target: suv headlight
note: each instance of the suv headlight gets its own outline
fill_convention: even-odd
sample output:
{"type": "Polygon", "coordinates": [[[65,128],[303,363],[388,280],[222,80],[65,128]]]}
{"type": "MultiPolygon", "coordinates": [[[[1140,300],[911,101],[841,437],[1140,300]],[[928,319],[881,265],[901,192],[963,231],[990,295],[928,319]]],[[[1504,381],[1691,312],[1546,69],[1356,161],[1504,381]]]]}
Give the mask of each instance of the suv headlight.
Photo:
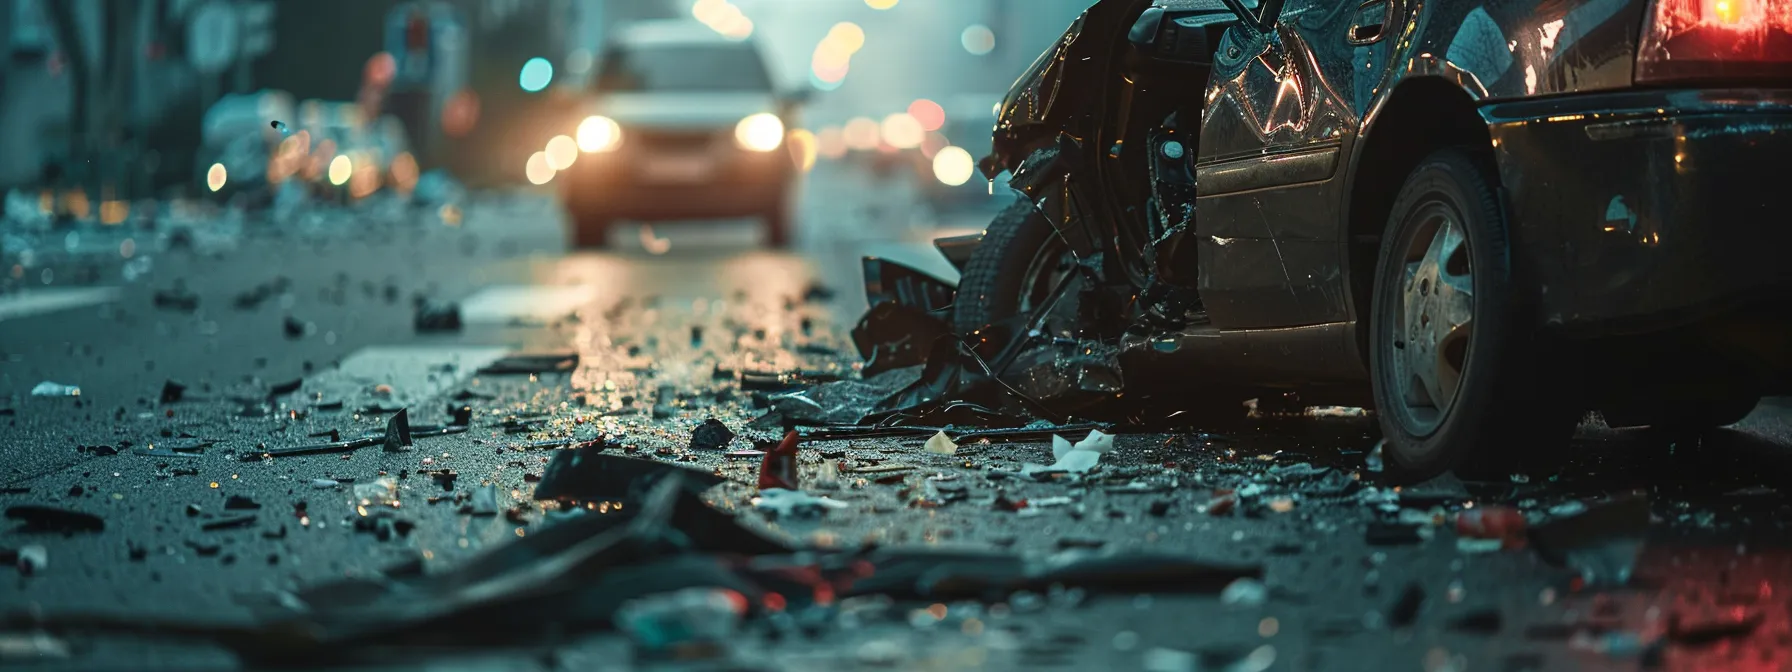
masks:
{"type": "Polygon", "coordinates": [[[618,148],[622,140],[622,132],[618,123],[612,119],[602,116],[589,116],[579,124],[576,133],[576,142],[581,151],[588,153],[610,152],[618,148]]]}
{"type": "Polygon", "coordinates": [[[735,130],[735,136],[737,143],[741,148],[758,152],[770,152],[781,146],[784,140],[785,128],[780,118],[772,113],[760,113],[746,117],[739,122],[735,130]]]}

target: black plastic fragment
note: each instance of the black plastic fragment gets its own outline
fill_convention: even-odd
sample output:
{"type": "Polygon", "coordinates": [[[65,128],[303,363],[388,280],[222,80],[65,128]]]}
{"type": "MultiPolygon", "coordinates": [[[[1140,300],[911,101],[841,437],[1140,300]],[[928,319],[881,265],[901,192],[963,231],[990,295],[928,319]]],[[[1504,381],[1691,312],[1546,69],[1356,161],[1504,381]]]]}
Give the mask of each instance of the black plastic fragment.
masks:
{"type": "Polygon", "coordinates": [[[384,449],[388,452],[396,452],[412,445],[411,429],[408,416],[408,409],[401,409],[388,418],[383,439],[384,449]]]}
{"type": "Polygon", "coordinates": [[[172,404],[181,401],[184,397],[187,387],[183,384],[173,379],[169,379],[165,381],[160,394],[160,403],[165,404],[172,404]]]}
{"type": "Polygon", "coordinates": [[[481,375],[512,375],[569,372],[576,367],[579,361],[579,355],[575,352],[549,353],[521,354],[504,357],[480,370],[481,375]]]}
{"type": "Polygon", "coordinates": [[[722,422],[712,417],[707,419],[693,430],[689,446],[692,450],[720,450],[726,448],[737,436],[722,422]]]}
{"type": "Polygon", "coordinates": [[[1395,627],[1407,627],[1413,624],[1423,606],[1426,597],[1424,589],[1416,582],[1407,585],[1399,597],[1390,608],[1388,615],[1388,622],[1395,627]]]}
{"type": "Polygon", "coordinates": [[[253,525],[257,518],[256,514],[238,514],[212,519],[201,524],[201,529],[209,531],[247,527],[253,525]]]}
{"type": "Polygon", "coordinates": [[[1377,522],[1370,522],[1365,535],[1365,541],[1372,546],[1386,546],[1420,544],[1424,539],[1420,534],[1418,525],[1377,522]]]}
{"type": "Polygon", "coordinates": [[[414,316],[414,327],[416,332],[423,333],[458,331],[463,327],[460,306],[456,303],[423,302],[417,306],[414,316]]]}
{"type": "Polygon", "coordinates": [[[708,472],[698,471],[662,462],[627,457],[603,452],[607,445],[586,446],[557,452],[546,467],[533,496],[537,500],[641,502],[657,483],[676,473],[693,492],[700,492],[724,480],[708,472]]]}
{"type": "Polygon", "coordinates": [[[104,520],[99,516],[69,509],[42,505],[17,505],[6,508],[5,515],[6,519],[22,521],[23,525],[18,530],[24,532],[61,532],[65,533],[88,532],[102,532],[105,527],[104,520]]]}

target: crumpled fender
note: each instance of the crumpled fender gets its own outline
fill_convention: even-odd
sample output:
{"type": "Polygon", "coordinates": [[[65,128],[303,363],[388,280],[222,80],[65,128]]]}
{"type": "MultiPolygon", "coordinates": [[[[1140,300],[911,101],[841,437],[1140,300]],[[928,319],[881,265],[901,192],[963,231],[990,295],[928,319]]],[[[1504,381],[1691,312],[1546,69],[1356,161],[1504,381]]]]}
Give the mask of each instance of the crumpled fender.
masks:
{"type": "Polygon", "coordinates": [[[1085,123],[1098,102],[1116,43],[1127,37],[1126,19],[1149,4],[1149,0],[1099,0],[1075,20],[1054,46],[1043,53],[1011,87],[1003,101],[993,133],[992,152],[978,164],[985,177],[992,180],[1003,172],[1015,172],[1043,144],[1057,144],[1060,133],[1079,139],[1086,136],[1085,123]]]}

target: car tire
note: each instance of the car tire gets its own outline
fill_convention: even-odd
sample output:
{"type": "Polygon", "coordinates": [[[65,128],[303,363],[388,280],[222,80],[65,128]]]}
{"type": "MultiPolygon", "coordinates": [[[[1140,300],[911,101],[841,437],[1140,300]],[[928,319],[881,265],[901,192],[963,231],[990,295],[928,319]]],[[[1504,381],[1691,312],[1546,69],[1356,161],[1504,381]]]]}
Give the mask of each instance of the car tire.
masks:
{"type": "Polygon", "coordinates": [[[1371,310],[1370,364],[1373,390],[1390,476],[1405,482],[1421,480],[1452,469],[1490,475],[1523,468],[1529,457],[1557,453],[1570,437],[1581,416],[1559,384],[1547,382],[1544,372],[1550,370],[1513,283],[1509,233],[1500,203],[1491,161],[1466,149],[1452,148],[1432,153],[1411,172],[1392,207],[1378,258],[1371,310]]]}
{"type": "Polygon", "coordinates": [[[608,235],[614,221],[606,215],[588,210],[574,210],[568,212],[569,225],[569,244],[576,249],[599,249],[608,247],[608,235]]]}
{"type": "Polygon", "coordinates": [[[1034,289],[1029,286],[1029,269],[1042,253],[1048,254],[1058,239],[1050,225],[1029,201],[1021,198],[997,215],[986,230],[982,239],[962,270],[953,307],[952,326],[956,334],[968,334],[985,326],[1002,322],[1016,316],[1023,302],[1022,297],[1034,289]]]}

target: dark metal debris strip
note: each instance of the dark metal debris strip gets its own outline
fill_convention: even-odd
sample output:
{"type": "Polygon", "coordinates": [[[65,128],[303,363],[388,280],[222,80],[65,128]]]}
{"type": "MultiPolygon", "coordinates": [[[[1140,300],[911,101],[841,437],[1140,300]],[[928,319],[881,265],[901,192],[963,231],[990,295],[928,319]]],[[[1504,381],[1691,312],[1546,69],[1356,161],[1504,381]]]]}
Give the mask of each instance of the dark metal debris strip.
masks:
{"type": "Polygon", "coordinates": [[[570,372],[577,367],[579,356],[577,352],[518,354],[502,358],[479,371],[482,375],[517,375],[570,372]]]}
{"type": "MultiPolygon", "coordinates": [[[[1218,565],[1178,557],[1149,555],[1065,556],[1042,562],[1002,553],[876,549],[828,552],[803,551],[740,526],[731,516],[704,504],[682,470],[661,478],[637,505],[606,514],[577,515],[537,530],[444,573],[428,575],[405,565],[382,576],[354,579],[266,597],[252,605],[256,618],[250,623],[173,622],[76,614],[7,612],[3,624],[54,633],[107,630],[206,639],[229,648],[250,664],[342,664],[412,646],[420,653],[493,644],[552,643],[588,631],[612,628],[618,610],[633,599],[691,588],[722,588],[743,596],[750,616],[826,609],[842,598],[881,595],[896,599],[1004,599],[1018,591],[1043,591],[1052,586],[1096,592],[1217,592],[1239,578],[1261,579],[1260,566],[1218,565]]],[[[602,468],[619,469],[609,457],[587,452],[602,468]]],[[[368,532],[403,534],[396,524],[384,532],[376,522],[368,532]]],[[[593,492],[613,494],[607,484],[593,492]]]]}

